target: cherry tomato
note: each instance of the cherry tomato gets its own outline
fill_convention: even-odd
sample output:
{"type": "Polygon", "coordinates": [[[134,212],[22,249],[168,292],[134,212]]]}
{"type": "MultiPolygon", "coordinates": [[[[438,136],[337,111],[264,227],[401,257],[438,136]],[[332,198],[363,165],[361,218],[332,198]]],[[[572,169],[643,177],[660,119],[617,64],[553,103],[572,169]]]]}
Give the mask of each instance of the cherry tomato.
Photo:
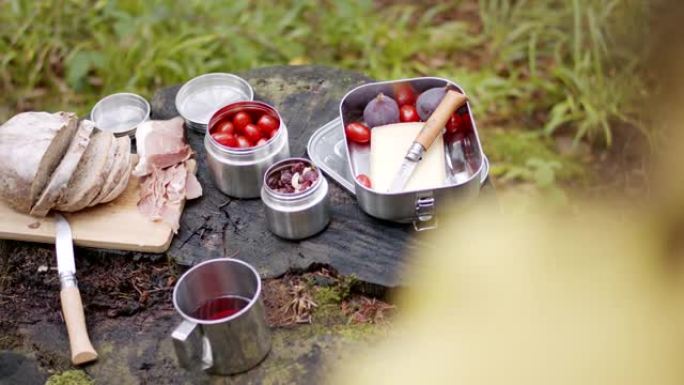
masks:
{"type": "Polygon", "coordinates": [[[269,139],[275,137],[279,130],[276,129],[276,130],[271,131],[269,137],[269,139]]]}
{"type": "Polygon", "coordinates": [[[467,113],[461,116],[462,124],[465,130],[471,130],[472,128],[472,123],[470,115],[467,113]]]}
{"type": "Polygon", "coordinates": [[[370,130],[367,126],[362,123],[358,122],[352,122],[346,126],[345,132],[349,140],[359,143],[366,143],[370,141],[371,134],[370,130]]]}
{"type": "Polygon", "coordinates": [[[410,105],[415,105],[417,99],[416,92],[410,84],[406,83],[402,83],[395,87],[395,99],[399,106],[410,105]]]}
{"type": "Polygon", "coordinates": [[[267,139],[262,137],[262,138],[257,141],[256,146],[261,146],[267,143],[268,141],[267,139]]]}
{"type": "Polygon", "coordinates": [[[356,177],[359,183],[368,188],[372,188],[371,180],[370,179],[367,175],[363,174],[360,174],[356,177]]]}
{"type": "Polygon", "coordinates": [[[237,131],[241,133],[245,126],[252,123],[252,119],[251,117],[248,113],[244,111],[239,111],[233,118],[233,123],[237,131]]]}
{"type": "Polygon", "coordinates": [[[273,131],[277,129],[279,125],[278,119],[275,118],[268,114],[264,114],[258,119],[257,125],[263,136],[267,136],[273,131]]]}
{"type": "Polygon", "coordinates": [[[244,136],[237,136],[236,140],[237,140],[239,149],[240,148],[248,148],[253,146],[251,142],[244,136]]]}
{"type": "Polygon", "coordinates": [[[252,143],[255,143],[259,141],[262,137],[262,135],[257,126],[253,124],[249,124],[244,127],[243,132],[244,136],[252,143]]]}
{"type": "Polygon", "coordinates": [[[219,133],[224,133],[233,135],[235,134],[235,130],[234,126],[232,122],[228,120],[223,120],[214,126],[212,132],[219,133]]]}
{"type": "Polygon", "coordinates": [[[457,112],[452,114],[446,125],[447,132],[448,132],[452,133],[457,131],[461,128],[462,122],[462,117],[457,112]]]}
{"type": "Polygon", "coordinates": [[[213,133],[212,136],[216,141],[222,145],[230,147],[238,147],[238,142],[234,135],[222,132],[216,132],[218,133],[213,133]]]}
{"type": "Polygon", "coordinates": [[[417,111],[415,105],[408,104],[401,106],[400,111],[400,122],[420,122],[420,117],[417,111]]]}

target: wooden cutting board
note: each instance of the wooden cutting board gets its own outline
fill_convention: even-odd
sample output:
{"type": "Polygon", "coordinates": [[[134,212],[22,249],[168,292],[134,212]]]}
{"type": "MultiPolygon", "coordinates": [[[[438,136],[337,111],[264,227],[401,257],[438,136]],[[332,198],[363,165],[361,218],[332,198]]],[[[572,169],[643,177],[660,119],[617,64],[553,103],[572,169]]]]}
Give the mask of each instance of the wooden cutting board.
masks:
{"type": "MultiPolygon", "coordinates": [[[[166,251],[170,246],[173,236],[172,228],[164,222],[154,222],[142,215],[137,208],[137,204],[139,197],[139,181],[137,177],[131,176],[126,190],[114,201],[77,212],[64,214],[71,226],[74,241],[76,245],[90,247],[158,253],[166,251]]],[[[54,219],[50,216],[43,218],[37,218],[16,212],[4,202],[0,200],[0,239],[5,239],[45,243],[55,243],[55,232],[54,219]]]]}

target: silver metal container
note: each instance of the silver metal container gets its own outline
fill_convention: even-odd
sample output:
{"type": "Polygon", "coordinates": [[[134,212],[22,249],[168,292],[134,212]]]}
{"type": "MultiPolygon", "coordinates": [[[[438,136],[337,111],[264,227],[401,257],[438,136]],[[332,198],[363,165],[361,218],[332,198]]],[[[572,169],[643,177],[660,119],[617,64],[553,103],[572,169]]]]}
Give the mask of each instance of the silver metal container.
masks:
{"type": "Polygon", "coordinates": [[[209,73],[194,78],[185,83],[178,92],[175,99],[176,109],[185,121],[187,126],[199,132],[206,131],[208,123],[215,112],[226,105],[236,102],[253,100],[254,94],[253,90],[247,81],[235,75],[226,73],[209,73]]]}
{"type": "Polygon", "coordinates": [[[225,375],[243,372],[259,364],[271,349],[271,335],[265,317],[261,294],[261,278],[253,267],[243,261],[225,258],[206,261],[195,266],[180,277],[173,291],[173,306],[183,318],[183,322],[171,333],[179,364],[186,369],[195,370],[201,369],[213,374],[225,375]],[[233,307],[227,308],[225,304],[235,304],[235,300],[244,305],[239,308],[233,307]]]}
{"type": "MultiPolygon", "coordinates": [[[[478,196],[483,175],[488,169],[475,124],[469,104],[467,104],[471,130],[460,136],[444,135],[447,175],[447,179],[442,187],[427,190],[407,191],[396,193],[384,192],[365,187],[354,178],[354,190],[360,207],[367,213],[377,218],[404,223],[413,222],[416,229],[420,230],[435,227],[437,207],[450,201],[465,202],[478,196]]],[[[348,92],[343,98],[340,104],[341,129],[344,136],[344,127],[354,121],[361,121],[364,109],[368,102],[380,93],[393,96],[395,86],[408,82],[419,94],[427,89],[449,85],[464,93],[463,89],[456,84],[446,79],[433,77],[418,78],[379,82],[362,85],[348,92]]],[[[370,146],[357,144],[345,139],[344,150],[347,156],[349,169],[352,175],[369,174],[370,162],[370,146]]]]}
{"type": "Polygon", "coordinates": [[[230,104],[218,110],[210,120],[204,141],[209,170],[213,180],[218,189],[228,196],[239,198],[256,198],[260,196],[263,177],[266,171],[270,166],[278,161],[289,157],[290,153],[289,148],[287,127],[276,109],[262,102],[248,101],[230,104]],[[224,146],[213,139],[210,133],[214,126],[233,114],[244,110],[253,110],[268,113],[277,118],[280,124],[276,135],[263,145],[249,148],[237,148],[224,146]]]}
{"type": "Polygon", "coordinates": [[[323,230],[328,224],[330,220],[330,211],[328,195],[329,186],[327,181],[319,169],[310,160],[302,158],[290,158],[281,161],[270,167],[264,176],[264,181],[261,192],[262,201],[264,205],[268,228],[273,233],[283,238],[294,240],[306,238],[316,234],[323,230]],[[304,162],[306,167],[312,167],[318,174],[318,178],[314,184],[302,192],[288,194],[276,191],[268,186],[267,181],[272,174],[297,162],[304,162]]]}
{"type": "Polygon", "coordinates": [[[102,130],[111,132],[117,136],[123,136],[125,135],[134,136],[138,125],[149,119],[150,115],[150,105],[144,98],[136,94],[130,93],[115,93],[107,96],[98,101],[90,112],[90,119],[95,123],[96,127],[102,130]]]}

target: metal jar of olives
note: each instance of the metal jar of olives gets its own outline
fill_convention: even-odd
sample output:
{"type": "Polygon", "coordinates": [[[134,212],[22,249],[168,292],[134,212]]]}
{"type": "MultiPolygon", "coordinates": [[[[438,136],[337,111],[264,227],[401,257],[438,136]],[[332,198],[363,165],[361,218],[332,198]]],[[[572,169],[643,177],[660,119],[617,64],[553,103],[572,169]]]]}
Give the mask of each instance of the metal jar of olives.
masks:
{"type": "Polygon", "coordinates": [[[293,240],[307,238],[320,232],[327,226],[330,220],[330,210],[328,196],[329,185],[321,172],[310,160],[302,158],[290,158],[275,163],[266,171],[261,191],[261,197],[264,205],[268,229],[279,237],[293,240]]]}

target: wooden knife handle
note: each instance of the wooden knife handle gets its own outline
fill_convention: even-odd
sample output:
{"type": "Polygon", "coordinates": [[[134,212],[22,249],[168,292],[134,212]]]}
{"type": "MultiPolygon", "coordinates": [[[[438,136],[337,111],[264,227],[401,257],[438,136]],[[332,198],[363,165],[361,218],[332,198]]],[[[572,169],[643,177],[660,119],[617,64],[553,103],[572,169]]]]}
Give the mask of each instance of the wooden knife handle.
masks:
{"type": "Polygon", "coordinates": [[[415,141],[423,146],[426,151],[430,147],[447,123],[454,111],[463,105],[467,102],[467,97],[459,92],[452,90],[448,90],[442,100],[433,113],[428,119],[416,138],[415,141]]]}
{"type": "Polygon", "coordinates": [[[60,295],[63,314],[67,329],[71,348],[71,357],[73,365],[79,365],[96,360],[98,356],[90,341],[86,327],[82,301],[78,287],[66,287],[61,290],[60,295]]]}

